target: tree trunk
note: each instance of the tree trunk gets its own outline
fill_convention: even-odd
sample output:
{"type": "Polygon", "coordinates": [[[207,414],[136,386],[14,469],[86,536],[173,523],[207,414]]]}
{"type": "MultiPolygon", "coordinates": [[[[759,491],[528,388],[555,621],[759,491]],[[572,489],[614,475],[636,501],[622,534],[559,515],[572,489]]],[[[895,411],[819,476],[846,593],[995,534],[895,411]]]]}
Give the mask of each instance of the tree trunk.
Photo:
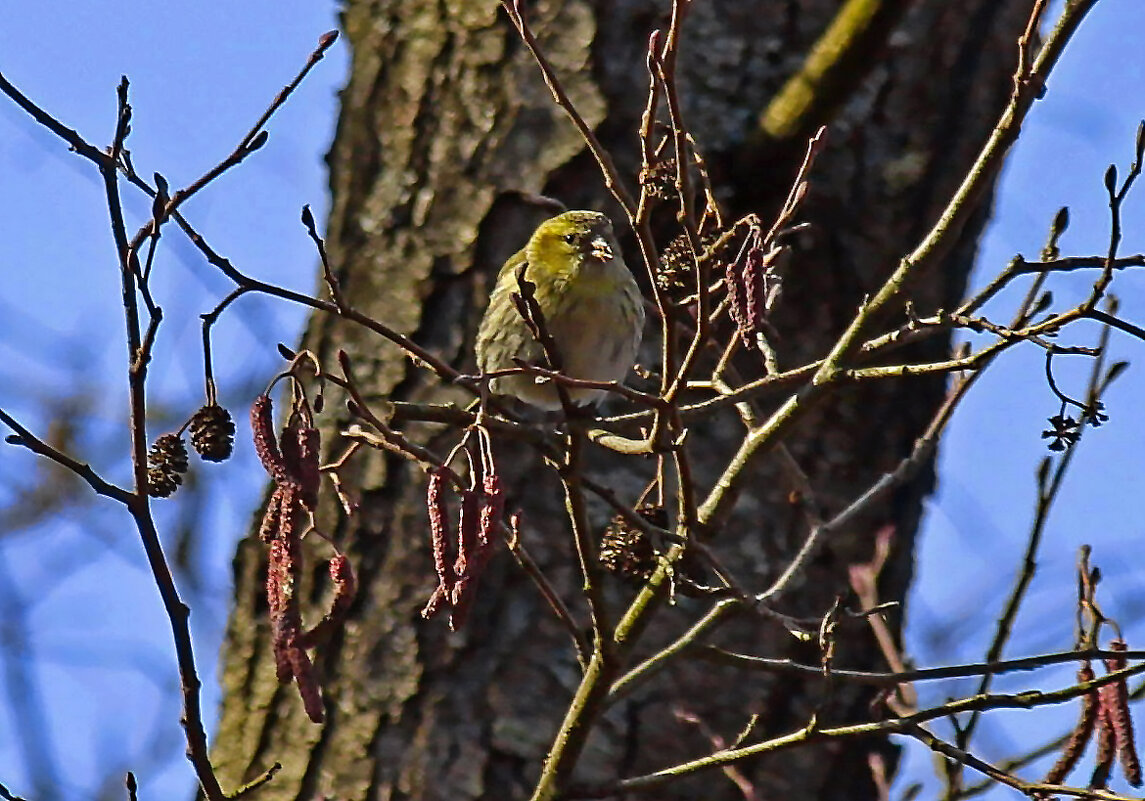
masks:
{"type": "MultiPolygon", "coordinates": [[[[347,628],[316,658],[329,712],[323,726],[307,720],[295,688],[278,686],[265,614],[265,548],[253,534],[240,545],[235,562],[236,603],[226,638],[223,717],[213,754],[225,787],[234,787],[278,761],[284,766],[259,799],[527,799],[580,674],[567,634],[507,553],[493,558],[466,627],[457,634],[419,614],[435,584],[426,519],[424,477],[399,458],[376,454],[357,458],[345,478],[358,489],[361,510],[347,522],[328,501],[322,524],[348,548],[360,582],[347,628]]],[[[685,23],[678,74],[685,115],[730,213],[773,214],[783,200],[811,131],[824,122],[830,129],[801,218],[814,225],[797,236],[775,324],[781,364],[789,368],[823,355],[865,294],[874,290],[933,221],[990,130],[1007,97],[1029,3],[1006,0],[884,2],[852,58],[816,92],[817,103],[790,128],[774,100],[840,11],[839,1],[765,2],[707,0],[695,3],[685,23]]],[[[473,371],[472,339],[495,272],[543,216],[516,193],[546,193],[574,208],[601,208],[623,223],[574,127],[553,103],[535,65],[495,2],[351,1],[343,15],[354,59],[330,162],[333,205],[328,227],[328,251],[350,302],[466,371],[473,371]]],[[[594,730],[572,780],[589,785],[654,770],[712,751],[711,732],[730,742],[756,712],[755,738],[796,729],[817,709],[834,721],[869,719],[869,692],[840,688],[828,699],[817,681],[758,675],[682,660],[613,707],[594,730]],[[711,731],[680,721],[677,711],[695,714],[711,731]]],[[[639,166],[637,127],[646,96],[645,48],[650,30],[667,27],[668,0],[529,2],[528,18],[570,97],[630,180],[639,166]]],[[[833,398],[806,416],[788,443],[828,510],[836,511],[906,454],[943,396],[943,378],[875,383],[833,398]]],[[[881,600],[903,600],[910,579],[914,538],[929,474],[828,545],[781,607],[790,616],[819,617],[848,586],[847,565],[870,558],[875,532],[892,527],[895,545],[880,579],[881,600]]],[[[774,459],[764,455],[715,547],[741,583],[759,589],[780,572],[807,532],[774,459]]],[[[855,800],[876,797],[867,758],[878,751],[893,765],[896,752],[884,741],[852,741],[779,753],[740,768],[762,797],[855,800]]],[[[524,508],[524,540],[579,618],[579,579],[559,482],[530,451],[496,444],[509,487],[508,508],[524,508]]],[[[359,327],[317,316],[304,342],[328,364],[344,349],[375,397],[466,404],[470,396],[434,381],[393,346],[359,327]]],[[[909,292],[919,309],[946,307],[962,292],[986,209],[942,264],[909,292]]],[[[688,439],[705,489],[743,433],[731,412],[693,423],[688,439]]],[[[818,658],[776,624],[744,618],[722,629],[715,642],[748,644],[753,653],[818,658]]],[[[659,613],[633,659],[674,637],[708,608],[709,600],[682,598],[659,613]]],[[[632,503],[649,475],[648,463],[593,454],[592,473],[632,503]]],[[[655,798],[742,799],[734,782],[716,770],[658,790],[655,798]]],[[[852,625],[841,634],[837,665],[877,669],[885,666],[867,628],[852,625]]],[[[421,424],[409,436],[445,451],[457,434],[421,424]]],[[[340,452],[336,433],[346,420],[329,421],[323,435],[330,455],[340,452]]],[[[609,589],[617,608],[633,591],[619,583],[609,589]]],[[[609,514],[594,507],[593,524],[602,529],[609,514]]],[[[950,342],[931,340],[927,353],[943,353],[950,342]]],[[[324,605],[318,580],[309,614],[324,605]]]]}

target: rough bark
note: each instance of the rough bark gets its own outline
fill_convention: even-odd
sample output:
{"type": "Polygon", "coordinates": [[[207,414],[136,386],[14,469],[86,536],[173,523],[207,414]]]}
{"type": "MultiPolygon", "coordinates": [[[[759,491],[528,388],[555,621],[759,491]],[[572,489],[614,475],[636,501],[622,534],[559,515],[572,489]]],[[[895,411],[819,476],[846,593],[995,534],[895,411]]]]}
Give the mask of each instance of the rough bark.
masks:
{"type": "MultiPolygon", "coordinates": [[[[506,553],[495,557],[466,629],[457,635],[418,615],[434,584],[424,507],[424,477],[397,459],[375,456],[357,461],[351,479],[361,490],[361,513],[348,525],[329,504],[325,522],[348,547],[361,584],[349,624],[317,662],[327,695],[328,722],[318,727],[307,720],[294,688],[277,686],[265,615],[263,546],[252,536],[240,545],[235,562],[236,601],[225,649],[223,717],[213,754],[225,787],[233,787],[279,760],[284,767],[259,799],[526,798],[580,673],[566,635],[506,553]]],[[[542,216],[512,193],[545,191],[571,206],[615,211],[573,127],[553,104],[534,65],[494,2],[351,1],[343,16],[354,59],[330,162],[333,206],[328,228],[328,249],[351,302],[468,370],[473,336],[495,270],[542,216]]],[[[930,223],[984,139],[1005,99],[1028,4],[1014,0],[919,0],[887,18],[802,131],[829,122],[830,142],[813,175],[813,192],[804,214],[815,226],[799,239],[777,324],[782,363],[791,367],[823,353],[865,292],[873,291],[930,223]]],[[[760,135],[760,116],[838,11],[839,2],[697,2],[685,28],[679,75],[687,117],[733,212],[772,212],[782,200],[803,144],[799,132],[781,141],[760,135]]],[[[823,699],[818,683],[683,663],[613,708],[593,736],[574,778],[591,782],[656,769],[710,750],[707,738],[671,714],[676,705],[695,713],[726,739],[732,739],[752,712],[761,714],[757,732],[775,734],[800,725],[823,699]]],[[[528,16],[571,97],[629,176],[638,162],[636,129],[647,83],[642,62],[649,29],[667,24],[667,0],[529,3],[528,16]]],[[[836,509],[905,455],[942,395],[939,379],[882,383],[850,392],[808,415],[790,445],[825,504],[836,509]]],[[[909,583],[914,538],[929,475],[826,548],[783,609],[793,615],[820,615],[847,586],[846,565],[868,557],[874,532],[888,524],[897,532],[893,555],[880,583],[883,600],[902,599],[909,583]]],[[[742,581],[759,587],[776,574],[805,533],[775,464],[764,457],[717,547],[742,581]]],[[[867,760],[871,750],[895,757],[885,741],[787,751],[744,768],[764,797],[859,799],[875,797],[867,760]]],[[[525,508],[527,545],[572,603],[579,582],[557,482],[528,451],[501,448],[513,506],[525,508]]],[[[378,398],[467,401],[460,389],[439,386],[389,344],[358,328],[316,317],[305,342],[326,359],[345,349],[378,398]]],[[[912,299],[923,310],[946,306],[963,289],[985,210],[942,266],[913,286],[912,299]]],[[[743,430],[732,415],[695,423],[689,435],[702,477],[718,468],[743,430]]],[[[719,636],[763,654],[809,654],[779,627],[742,620],[719,636]]],[[[656,793],[656,798],[743,798],[728,778],[713,772],[656,793]]],[[[623,497],[634,501],[649,468],[597,457],[592,468],[623,497]]],[[[684,599],[658,616],[638,657],[694,619],[707,602],[684,599]]],[[[847,628],[839,647],[839,665],[881,668],[879,653],[863,627],[847,628]]],[[[840,691],[824,709],[835,721],[865,717],[869,695],[840,691]]],[[[442,433],[423,426],[412,433],[432,441],[442,433]]]]}

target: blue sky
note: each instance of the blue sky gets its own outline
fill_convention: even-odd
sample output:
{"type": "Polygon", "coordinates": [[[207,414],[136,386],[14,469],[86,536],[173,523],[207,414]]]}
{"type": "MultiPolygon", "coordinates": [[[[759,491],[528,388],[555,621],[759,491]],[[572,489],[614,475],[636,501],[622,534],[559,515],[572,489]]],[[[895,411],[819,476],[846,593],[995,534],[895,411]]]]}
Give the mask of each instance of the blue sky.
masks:
{"type": "MultiPolygon", "coordinates": [[[[225,155],[304,60],[322,32],[337,26],[332,5],[321,3],[186,4],[102,3],[45,2],[13,4],[0,31],[0,70],[23,91],[97,145],[109,140],[114,124],[114,90],[121,74],[130,76],[135,114],[129,146],[141,174],[161,171],[173,187],[186,184],[225,155]]],[[[129,520],[109,505],[92,501],[70,518],[7,533],[0,542],[0,614],[17,598],[34,600],[25,620],[0,617],[0,663],[30,666],[28,692],[39,699],[55,750],[46,756],[60,798],[89,798],[109,771],[138,770],[143,798],[179,797],[192,780],[168,691],[175,685],[168,627],[129,520]],[[26,634],[14,660],[13,630],[26,634]]],[[[0,202],[4,248],[0,257],[0,405],[42,432],[45,404],[78,388],[100,387],[85,415],[84,447],[94,460],[123,449],[123,323],[102,190],[93,170],[6,100],[0,102],[0,202]]],[[[980,657],[1019,560],[1034,500],[1033,471],[1045,451],[1039,433],[1057,406],[1044,383],[1040,354],[1028,349],[1005,358],[960,411],[942,448],[940,490],[931,503],[918,560],[919,583],[910,605],[909,653],[921,664],[980,657]]],[[[1035,257],[1055,209],[1069,204],[1074,222],[1062,243],[1067,254],[1102,253],[1108,223],[1101,175],[1110,160],[1127,167],[1137,121],[1145,115],[1145,6],[1137,0],[1104,0],[1090,16],[1037,107],[1005,173],[995,222],[983,244],[979,282],[1019,252],[1035,257]]],[[[327,203],[324,164],[348,59],[339,42],[272,123],[269,145],[184,209],[215,248],[249,274],[308,292],[315,286],[315,257],[297,215],[307,202],[321,218],[327,203]]],[[[1087,435],[1049,528],[1029,608],[1007,653],[1018,655],[1070,646],[1072,570],[1077,545],[1090,541],[1107,576],[1106,611],[1131,623],[1145,608],[1145,595],[1134,579],[1145,567],[1137,477],[1145,431],[1135,416],[1143,382],[1134,368],[1107,398],[1112,423],[1087,435]]],[[[227,287],[173,228],[163,238],[156,266],[156,294],[168,312],[151,383],[158,433],[193,410],[201,391],[198,318],[227,287]]],[[[193,557],[209,578],[193,593],[195,636],[207,710],[215,709],[214,662],[230,597],[229,561],[234,541],[245,529],[263,483],[257,470],[230,465],[226,486],[208,493],[211,522],[193,557]]],[[[219,383],[249,393],[249,375],[268,373],[276,363],[272,342],[294,342],[305,314],[284,305],[246,299],[216,330],[219,383]]],[[[37,801],[49,800],[27,765],[11,697],[0,694],[0,781],[37,801]]],[[[0,448],[0,511],[37,467],[27,454],[0,448]]],[[[983,755],[997,759],[1027,740],[1031,729],[1020,725],[983,730],[983,755]]],[[[1145,284],[1129,273],[1115,282],[1127,318],[1145,321],[1145,284]]],[[[1145,201],[1138,195],[1127,203],[1124,253],[1142,251],[1145,201]]],[[[1090,276],[1057,278],[1054,293],[1063,303],[1085,291],[1090,276]]],[[[127,190],[127,212],[137,224],[149,214],[148,203],[127,190]]],[[[1073,709],[1037,718],[1040,731],[1068,725],[1073,709]]],[[[913,750],[908,777],[924,778],[929,771],[929,755],[913,750]]],[[[160,505],[166,531],[178,531],[180,512],[176,501],[160,505]]],[[[1116,357],[1136,361],[1143,344],[1115,338],[1116,357]]],[[[95,466],[117,480],[126,480],[128,464],[112,460],[95,466]]],[[[1086,365],[1061,362],[1061,381],[1078,381],[1086,365]]],[[[240,439],[238,456],[250,467],[250,448],[240,439]]]]}

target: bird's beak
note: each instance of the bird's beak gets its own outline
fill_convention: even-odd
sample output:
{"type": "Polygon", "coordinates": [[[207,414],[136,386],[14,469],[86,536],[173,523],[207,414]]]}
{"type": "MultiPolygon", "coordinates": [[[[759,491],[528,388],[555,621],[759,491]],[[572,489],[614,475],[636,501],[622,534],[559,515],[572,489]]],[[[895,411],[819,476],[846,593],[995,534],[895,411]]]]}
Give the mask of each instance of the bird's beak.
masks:
{"type": "Polygon", "coordinates": [[[610,261],[614,258],[614,253],[612,247],[604,236],[597,235],[590,240],[589,254],[591,258],[602,263],[610,261]]]}

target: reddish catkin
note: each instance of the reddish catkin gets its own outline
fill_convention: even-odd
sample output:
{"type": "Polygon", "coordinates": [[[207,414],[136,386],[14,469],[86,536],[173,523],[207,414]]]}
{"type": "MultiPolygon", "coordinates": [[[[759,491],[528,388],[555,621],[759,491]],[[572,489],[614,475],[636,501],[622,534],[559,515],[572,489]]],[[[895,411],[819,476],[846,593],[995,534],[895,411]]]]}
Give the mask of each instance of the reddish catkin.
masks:
{"type": "Polygon", "coordinates": [[[290,652],[296,645],[296,639],[301,631],[301,615],[296,594],[298,580],[302,567],[301,544],[295,528],[296,517],[300,509],[295,493],[289,485],[276,490],[281,498],[278,531],[270,546],[267,574],[267,597],[279,680],[284,683],[290,681],[292,671],[289,666],[290,652]]]}
{"type": "Polygon", "coordinates": [[[300,462],[301,471],[298,477],[302,486],[302,501],[308,510],[316,511],[321,480],[320,463],[321,440],[319,430],[312,427],[299,428],[300,462]]]}
{"type": "Polygon", "coordinates": [[[265,394],[257,397],[252,405],[250,415],[254,446],[259,459],[270,476],[280,485],[289,482],[289,475],[278,446],[274,431],[272,400],[265,394]]]}
{"type": "Polygon", "coordinates": [[[301,556],[297,535],[297,524],[302,511],[298,498],[297,485],[289,483],[278,486],[277,491],[281,498],[277,538],[292,541],[295,554],[295,561],[300,562],[294,568],[297,574],[301,572],[301,556]]]}
{"type": "Polygon", "coordinates": [[[300,470],[300,449],[298,431],[300,425],[296,417],[292,417],[279,433],[277,438],[283,463],[290,478],[296,481],[300,470]]]}
{"type": "MultiPolygon", "coordinates": [[[[280,683],[296,682],[306,713],[314,723],[322,723],[324,714],[321,692],[313,673],[312,665],[303,647],[303,635],[301,629],[301,616],[296,593],[297,577],[300,567],[300,544],[296,536],[288,535],[275,538],[270,546],[267,580],[267,593],[272,629],[272,640],[277,676],[280,683]]],[[[296,505],[287,490],[283,505],[290,508],[296,505]]]]}
{"type": "Polygon", "coordinates": [[[436,467],[429,469],[429,478],[427,492],[427,507],[430,525],[432,550],[435,570],[438,580],[438,585],[422,612],[424,618],[432,617],[449,598],[450,592],[455,582],[455,573],[448,557],[448,549],[450,529],[447,520],[447,510],[443,493],[445,473],[443,468],[436,467]]]}
{"type": "MultiPolygon", "coordinates": [[[[454,631],[464,625],[474,598],[480,578],[494,550],[494,533],[503,511],[504,501],[499,478],[496,474],[486,474],[483,480],[483,488],[480,494],[474,493],[480,504],[480,523],[473,541],[468,542],[464,552],[464,570],[459,569],[457,582],[453,587],[450,598],[453,609],[450,619],[450,626],[454,631]]],[[[460,556],[457,563],[462,564],[460,556]]]]}
{"type": "Polygon", "coordinates": [[[741,273],[735,261],[727,263],[725,274],[725,283],[727,294],[729,314],[742,334],[746,324],[746,300],[742,285],[741,273]]]}
{"type": "Polygon", "coordinates": [[[294,675],[290,653],[295,648],[301,622],[294,590],[294,555],[288,539],[280,538],[273,541],[270,546],[266,588],[277,676],[281,683],[288,683],[294,675]]]}
{"type": "Polygon", "coordinates": [[[315,676],[312,663],[308,656],[302,648],[295,645],[289,650],[290,667],[298,688],[306,713],[313,723],[322,723],[324,719],[324,708],[321,691],[315,676]]]}
{"type": "Polygon", "coordinates": [[[331,610],[331,615],[339,619],[343,619],[356,594],[356,582],[354,573],[348,558],[343,554],[338,554],[330,562],[328,568],[329,574],[335,588],[335,595],[331,610]]]}
{"type": "MultiPolygon", "coordinates": [[[[1060,784],[1075,766],[1092,737],[1099,711],[1099,690],[1093,690],[1082,697],[1082,705],[1079,721],[1071,733],[1058,759],[1047,774],[1044,780],[1045,784],[1060,784]]],[[[1091,681],[1096,677],[1088,660],[1078,670],[1077,679],[1080,684],[1091,681]]]]}
{"type": "Polygon", "coordinates": [[[287,612],[294,601],[294,555],[287,539],[279,538],[271,543],[269,551],[267,582],[267,597],[269,610],[272,618],[281,617],[287,612]]]}
{"type": "MultiPolygon", "coordinates": [[[[1136,750],[1134,732],[1129,703],[1129,694],[1127,682],[1123,679],[1102,688],[1102,700],[1108,711],[1110,725],[1115,733],[1119,757],[1126,779],[1133,787],[1142,786],[1142,769],[1136,750]]],[[[1106,668],[1111,672],[1123,669],[1128,665],[1125,656],[1105,659],[1106,668]]],[[[1111,650],[1124,652],[1128,649],[1124,640],[1117,638],[1110,643],[1111,650]]]]}
{"type": "Polygon", "coordinates": [[[299,499],[305,508],[312,512],[316,510],[320,485],[320,432],[314,428],[299,424],[292,425],[282,438],[282,451],[289,473],[298,483],[300,487],[299,499]],[[289,440],[291,444],[289,459],[287,444],[289,440]]]}
{"type": "MultiPolygon", "coordinates": [[[[302,567],[301,543],[296,524],[305,507],[312,510],[316,504],[318,488],[318,436],[316,431],[298,426],[288,426],[281,448],[274,434],[272,402],[268,396],[260,395],[251,407],[251,423],[255,448],[261,462],[276,484],[259,530],[260,539],[269,543],[266,589],[277,678],[282,683],[296,682],[306,713],[314,723],[321,723],[324,718],[322,695],[315,677],[312,664],[304,649],[301,614],[296,592],[302,567]]],[[[337,586],[333,612],[339,610],[340,596],[353,593],[353,576],[348,564],[339,564],[337,577],[331,572],[337,586]]],[[[341,606],[348,606],[350,600],[344,600],[341,606]]]]}
{"type": "Polygon", "coordinates": [[[282,488],[276,487],[272,494],[260,524],[259,533],[260,540],[265,543],[270,543],[278,536],[282,509],[282,488]]]}
{"type": "Polygon", "coordinates": [[[1096,763],[1088,787],[1092,789],[1103,789],[1107,786],[1110,773],[1117,751],[1116,735],[1110,717],[1104,693],[1102,693],[1099,703],[1097,726],[1097,748],[1096,763]]]}
{"type": "Polygon", "coordinates": [[[764,256],[761,247],[753,246],[748,252],[743,270],[744,322],[741,326],[741,334],[745,343],[750,348],[755,344],[753,335],[763,330],[764,318],[766,311],[766,281],[764,273],[766,268],[764,256]]]}
{"type": "Polygon", "coordinates": [[[445,479],[444,470],[440,468],[433,468],[430,473],[427,491],[427,505],[430,523],[435,569],[441,584],[452,585],[453,571],[448,559],[448,546],[450,530],[445,499],[442,491],[445,479]]]}

